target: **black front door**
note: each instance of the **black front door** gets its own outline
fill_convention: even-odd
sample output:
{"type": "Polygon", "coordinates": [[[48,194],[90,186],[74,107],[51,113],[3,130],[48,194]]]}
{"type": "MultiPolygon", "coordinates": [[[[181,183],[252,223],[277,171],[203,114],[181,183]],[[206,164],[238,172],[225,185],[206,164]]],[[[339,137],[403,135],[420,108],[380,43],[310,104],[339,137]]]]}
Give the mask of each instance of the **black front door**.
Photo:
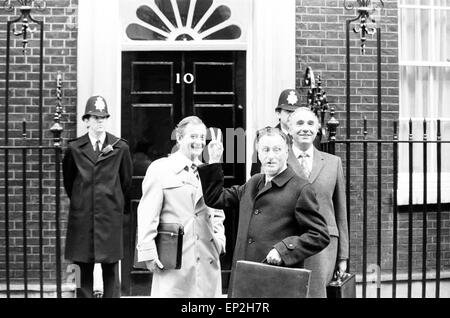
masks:
{"type": "MultiPolygon", "coordinates": [[[[222,129],[225,145],[234,144],[233,150],[226,146],[224,157],[226,161],[224,167],[226,186],[245,183],[245,162],[241,159],[245,157],[245,149],[235,136],[240,133],[231,134],[232,130],[241,131],[245,128],[245,85],[246,81],[245,52],[239,51],[206,51],[172,52],[124,52],[122,56],[122,137],[128,140],[133,157],[134,167],[133,186],[126,209],[124,236],[124,246],[125,254],[122,263],[122,291],[124,295],[146,295],[150,293],[151,275],[148,271],[134,268],[136,224],[136,211],[141,195],[141,184],[147,168],[152,161],[170,154],[175,144],[174,127],[185,116],[195,115],[201,118],[208,127],[217,127],[222,129]],[[236,140],[232,142],[226,138],[236,140]]],[[[224,292],[227,288],[232,256],[237,228],[237,220],[231,217],[232,213],[227,213],[225,224],[227,240],[227,254],[221,258],[222,265],[224,292]]]]}

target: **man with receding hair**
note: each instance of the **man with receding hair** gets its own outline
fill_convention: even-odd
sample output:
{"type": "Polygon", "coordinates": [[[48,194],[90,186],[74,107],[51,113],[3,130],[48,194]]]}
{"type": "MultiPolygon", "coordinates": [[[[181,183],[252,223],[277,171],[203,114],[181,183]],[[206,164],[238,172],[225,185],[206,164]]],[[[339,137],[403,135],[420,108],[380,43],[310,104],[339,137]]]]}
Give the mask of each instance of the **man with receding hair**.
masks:
{"type": "Polygon", "coordinates": [[[208,165],[203,165],[198,168],[202,184],[205,201],[208,206],[219,209],[232,208],[239,213],[239,224],[232,266],[232,276],[237,260],[244,260],[258,262],[266,261],[270,264],[291,267],[302,267],[306,258],[319,252],[328,245],[329,237],[325,219],[320,214],[315,192],[310,184],[296,175],[294,171],[287,166],[289,143],[288,137],[278,128],[267,127],[257,132],[256,145],[264,174],[256,174],[247,182],[243,185],[224,189],[224,176],[220,162],[223,151],[223,147],[220,136],[214,136],[208,147],[210,161],[208,165]]]}

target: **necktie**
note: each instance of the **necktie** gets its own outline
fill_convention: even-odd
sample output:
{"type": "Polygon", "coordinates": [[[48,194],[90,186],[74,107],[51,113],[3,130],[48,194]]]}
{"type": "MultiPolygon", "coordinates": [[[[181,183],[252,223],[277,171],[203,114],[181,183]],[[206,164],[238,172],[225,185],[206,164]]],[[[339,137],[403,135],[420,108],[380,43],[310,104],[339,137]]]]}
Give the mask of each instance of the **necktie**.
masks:
{"type": "Polygon", "coordinates": [[[191,166],[191,169],[193,170],[195,177],[196,175],[197,180],[199,180],[199,177],[197,169],[197,165],[193,163],[191,166]]]}
{"type": "Polygon", "coordinates": [[[101,144],[100,140],[98,140],[96,141],[95,152],[97,156],[100,155],[101,152],[100,147],[100,142],[101,144]]]}
{"type": "Polygon", "coordinates": [[[308,164],[306,158],[310,156],[306,153],[303,153],[299,155],[300,161],[300,176],[305,179],[308,180],[310,175],[310,172],[308,164]]]}
{"type": "Polygon", "coordinates": [[[293,139],[291,135],[289,134],[287,134],[288,139],[289,147],[292,147],[293,141],[293,139]]]}

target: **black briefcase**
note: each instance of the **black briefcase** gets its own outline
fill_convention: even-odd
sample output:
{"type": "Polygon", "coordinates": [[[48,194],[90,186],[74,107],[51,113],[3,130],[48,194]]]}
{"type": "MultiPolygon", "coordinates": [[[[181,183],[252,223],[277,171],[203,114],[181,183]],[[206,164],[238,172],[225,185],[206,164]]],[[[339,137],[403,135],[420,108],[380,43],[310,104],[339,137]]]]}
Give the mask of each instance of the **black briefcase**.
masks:
{"type": "Polygon", "coordinates": [[[355,274],[345,273],[342,277],[336,278],[331,281],[327,286],[327,298],[356,298],[356,283],[355,274]]]}
{"type": "Polygon", "coordinates": [[[155,239],[155,241],[159,259],[163,265],[165,269],[180,269],[182,262],[182,255],[183,241],[184,229],[181,224],[173,223],[160,223],[158,227],[158,233],[155,239]]]}
{"type": "Polygon", "coordinates": [[[272,265],[248,261],[237,261],[234,273],[234,278],[232,283],[231,298],[307,298],[308,296],[311,271],[306,269],[281,267],[272,265]]]}
{"type": "MultiPolygon", "coordinates": [[[[155,242],[158,254],[158,258],[163,265],[165,269],[180,269],[182,264],[182,255],[183,243],[184,229],[182,225],[177,223],[160,223],[157,229],[158,233],[155,239],[155,242]]],[[[135,251],[134,264],[134,269],[141,269],[148,270],[144,262],[137,262],[137,251],[135,251]]]]}

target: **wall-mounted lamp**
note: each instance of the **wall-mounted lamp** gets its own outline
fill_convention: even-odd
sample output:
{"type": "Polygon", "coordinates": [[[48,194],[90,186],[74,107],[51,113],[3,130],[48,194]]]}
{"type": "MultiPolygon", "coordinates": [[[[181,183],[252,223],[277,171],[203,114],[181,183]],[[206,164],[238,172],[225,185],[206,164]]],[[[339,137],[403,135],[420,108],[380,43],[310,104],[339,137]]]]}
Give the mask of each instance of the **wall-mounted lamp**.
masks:
{"type": "Polygon", "coordinates": [[[14,23],[12,30],[15,36],[22,36],[22,40],[23,54],[26,54],[26,49],[28,45],[28,37],[30,33],[34,33],[37,30],[30,27],[30,21],[36,23],[41,22],[36,20],[31,17],[31,11],[35,9],[41,11],[46,8],[46,0],[0,0],[3,6],[6,11],[14,11],[17,5],[21,13],[20,17],[11,23],[22,22],[22,24],[19,31],[14,23]]]}
{"type": "MultiPolygon", "coordinates": [[[[359,13],[360,25],[352,29],[356,33],[361,33],[361,50],[363,55],[365,52],[365,43],[367,39],[367,35],[372,35],[376,33],[376,28],[368,26],[368,21],[371,21],[373,23],[379,23],[381,15],[381,11],[384,7],[384,3],[383,0],[378,0],[374,1],[368,0],[356,0],[357,5],[356,9],[359,13]]],[[[355,2],[350,3],[346,0],[344,0],[344,8],[347,10],[351,10],[355,9],[355,2]]]]}
{"type": "Polygon", "coordinates": [[[50,130],[53,134],[54,138],[54,146],[56,147],[60,147],[61,145],[61,135],[63,131],[63,127],[61,124],[61,119],[63,111],[62,100],[62,76],[61,72],[58,72],[56,79],[56,92],[57,98],[56,111],[54,115],[54,120],[53,124],[50,129],[50,130]]]}
{"type": "Polygon", "coordinates": [[[320,139],[326,134],[325,125],[325,116],[329,108],[326,92],[322,88],[322,82],[320,74],[316,78],[311,67],[307,67],[304,77],[303,82],[303,87],[307,87],[307,105],[316,115],[321,125],[321,129],[318,133],[320,139]]]}
{"type": "Polygon", "coordinates": [[[303,86],[308,89],[307,96],[307,104],[310,109],[315,113],[318,118],[322,120],[323,124],[325,114],[328,110],[328,104],[326,92],[322,88],[322,82],[320,74],[316,78],[313,71],[311,67],[307,67],[305,73],[303,82],[303,86]]]}
{"type": "Polygon", "coordinates": [[[46,8],[46,0],[0,0],[3,4],[3,6],[6,10],[10,11],[14,10],[17,5],[22,9],[22,8],[29,9],[35,9],[42,10],[46,8]]]}

